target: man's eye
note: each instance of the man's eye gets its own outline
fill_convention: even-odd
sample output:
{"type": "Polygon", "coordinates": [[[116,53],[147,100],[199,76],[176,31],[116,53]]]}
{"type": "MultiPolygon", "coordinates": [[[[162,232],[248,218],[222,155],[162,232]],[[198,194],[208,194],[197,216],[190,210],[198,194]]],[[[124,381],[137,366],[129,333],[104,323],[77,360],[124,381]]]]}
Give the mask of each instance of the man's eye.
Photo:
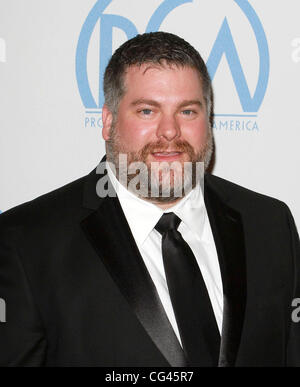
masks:
{"type": "Polygon", "coordinates": [[[152,110],[150,109],[142,109],[140,112],[144,115],[150,115],[152,112],[152,110]]]}
{"type": "Polygon", "coordinates": [[[185,115],[190,115],[194,112],[192,110],[188,109],[185,110],[181,112],[185,115]]]}

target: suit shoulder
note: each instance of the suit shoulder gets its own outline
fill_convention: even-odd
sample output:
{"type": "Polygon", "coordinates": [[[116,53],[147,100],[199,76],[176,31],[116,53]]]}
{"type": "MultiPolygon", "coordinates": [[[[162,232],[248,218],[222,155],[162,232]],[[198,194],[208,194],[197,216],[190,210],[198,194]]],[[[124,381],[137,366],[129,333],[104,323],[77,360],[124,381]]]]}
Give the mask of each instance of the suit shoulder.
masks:
{"type": "Polygon", "coordinates": [[[207,182],[215,187],[215,190],[221,194],[229,199],[232,204],[241,205],[244,207],[246,206],[258,208],[269,208],[286,209],[287,205],[283,202],[275,198],[252,190],[227,180],[217,176],[213,175],[207,175],[207,182]]]}
{"type": "Polygon", "coordinates": [[[80,208],[82,204],[82,200],[83,186],[86,179],[86,175],[61,187],[25,203],[21,204],[6,211],[0,215],[0,226],[4,227],[25,226],[25,227],[31,224],[38,224],[42,222],[51,222],[51,220],[55,218],[66,219],[67,216],[72,217],[76,209],[80,208]]]}

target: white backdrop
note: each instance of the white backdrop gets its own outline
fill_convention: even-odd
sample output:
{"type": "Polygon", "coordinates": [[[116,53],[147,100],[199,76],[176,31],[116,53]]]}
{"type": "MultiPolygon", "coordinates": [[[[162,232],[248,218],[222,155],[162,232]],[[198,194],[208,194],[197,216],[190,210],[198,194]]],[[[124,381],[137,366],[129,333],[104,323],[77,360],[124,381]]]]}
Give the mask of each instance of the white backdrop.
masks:
{"type": "Polygon", "coordinates": [[[0,0],[0,176],[1,180],[0,210],[4,211],[58,187],[86,174],[96,166],[104,153],[104,145],[101,135],[100,111],[102,100],[101,91],[101,75],[109,55],[124,41],[135,34],[158,29],[178,34],[193,44],[205,58],[212,76],[216,99],[214,132],[217,150],[214,173],[256,191],[281,199],[289,205],[300,229],[300,186],[298,179],[300,127],[299,114],[300,94],[300,0],[275,1],[265,0],[29,0],[0,0]]]}

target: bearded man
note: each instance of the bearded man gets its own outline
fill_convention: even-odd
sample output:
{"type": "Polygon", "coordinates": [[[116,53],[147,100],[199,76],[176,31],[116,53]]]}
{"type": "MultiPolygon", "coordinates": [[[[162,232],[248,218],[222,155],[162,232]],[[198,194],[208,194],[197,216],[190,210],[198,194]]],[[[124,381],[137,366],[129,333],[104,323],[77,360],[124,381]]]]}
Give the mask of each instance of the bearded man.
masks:
{"type": "Polygon", "coordinates": [[[208,173],[213,151],[213,93],[207,69],[200,55],[189,43],[171,33],[155,32],[136,36],[117,49],[107,66],[104,79],[103,135],[106,145],[106,156],[95,170],[88,175],[62,188],[9,211],[0,217],[0,295],[7,303],[6,323],[0,325],[0,364],[30,366],[141,366],[190,367],[213,366],[300,366],[300,327],[292,318],[292,303],[300,294],[299,264],[300,256],[299,238],[291,213],[284,203],[253,192],[208,173]]]}

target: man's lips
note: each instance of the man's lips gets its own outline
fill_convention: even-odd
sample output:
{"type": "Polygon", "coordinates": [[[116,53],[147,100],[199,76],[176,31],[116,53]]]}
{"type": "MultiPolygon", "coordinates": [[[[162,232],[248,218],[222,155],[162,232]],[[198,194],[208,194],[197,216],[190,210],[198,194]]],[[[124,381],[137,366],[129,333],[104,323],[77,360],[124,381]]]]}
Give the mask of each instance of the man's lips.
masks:
{"type": "Polygon", "coordinates": [[[153,155],[158,156],[172,156],[176,155],[175,156],[180,154],[183,152],[173,151],[166,151],[162,152],[154,152],[153,155]]]}
{"type": "Polygon", "coordinates": [[[154,158],[158,160],[173,160],[179,159],[183,152],[177,151],[161,151],[159,152],[155,152],[151,153],[154,158]]]}

